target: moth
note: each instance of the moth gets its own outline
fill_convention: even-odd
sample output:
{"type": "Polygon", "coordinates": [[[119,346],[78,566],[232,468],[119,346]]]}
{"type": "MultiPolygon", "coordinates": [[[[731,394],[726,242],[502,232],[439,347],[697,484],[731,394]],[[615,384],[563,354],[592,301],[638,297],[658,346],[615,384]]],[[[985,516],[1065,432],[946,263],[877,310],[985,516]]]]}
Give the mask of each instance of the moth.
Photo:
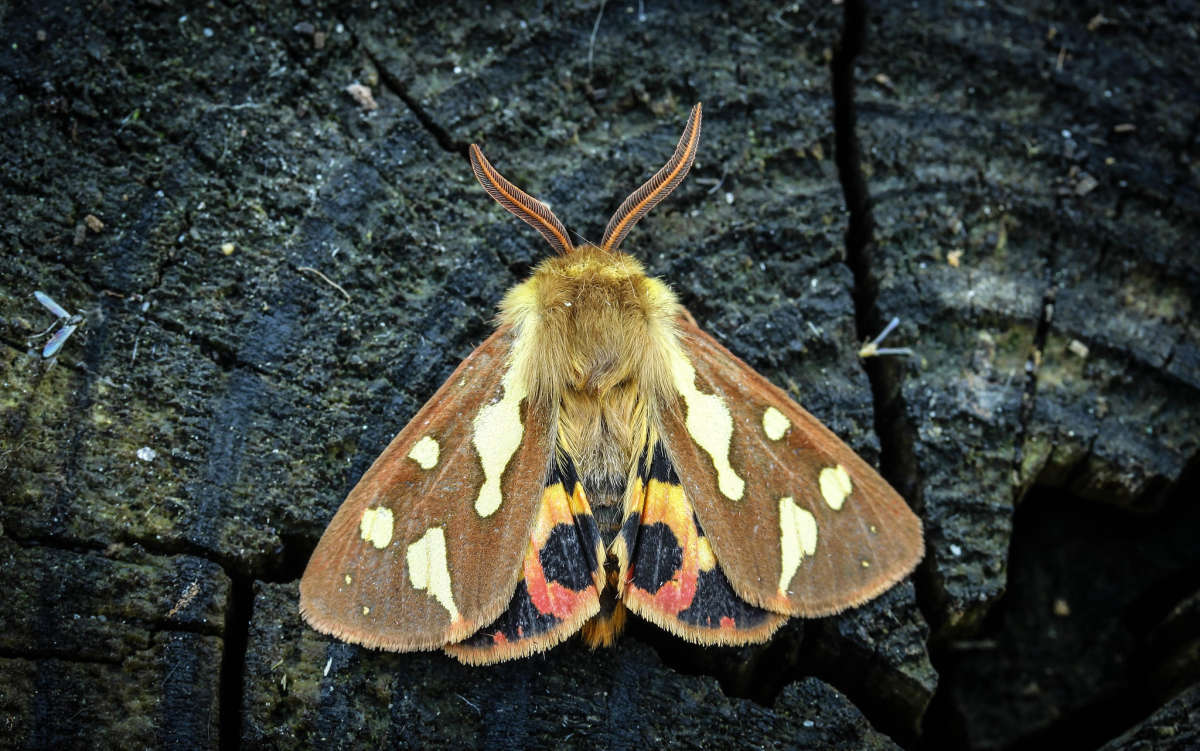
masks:
{"type": "Polygon", "coordinates": [[[701,106],[695,105],[671,160],[618,206],[598,245],[574,244],[551,209],[510,183],[473,144],[469,153],[475,175],[491,197],[539,232],[556,252],[502,299],[497,330],[471,353],[362,476],[323,533],[300,583],[300,613],[314,628],[346,641],[393,652],[440,648],[467,664],[492,663],[544,651],[579,631],[592,647],[613,643],[630,611],[687,640],[708,646],[764,642],[790,616],[826,616],[866,602],[908,575],[923,554],[922,525],[898,494],[866,463],[809,413],[700,328],[669,288],[619,247],[636,222],[680,184],[694,161],[701,129],[701,106]]]}

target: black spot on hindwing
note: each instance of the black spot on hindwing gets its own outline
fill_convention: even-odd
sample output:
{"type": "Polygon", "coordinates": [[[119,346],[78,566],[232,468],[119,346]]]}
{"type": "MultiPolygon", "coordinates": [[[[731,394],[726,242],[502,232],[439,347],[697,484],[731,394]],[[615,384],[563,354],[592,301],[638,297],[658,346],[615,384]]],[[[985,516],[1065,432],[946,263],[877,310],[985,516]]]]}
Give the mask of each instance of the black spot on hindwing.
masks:
{"type": "MultiPolygon", "coordinates": [[[[588,607],[588,590],[593,590],[592,602],[599,600],[594,590],[601,563],[597,558],[599,533],[594,516],[584,511],[572,514],[570,522],[557,520],[539,547],[536,539],[529,543],[535,546],[539,566],[525,568],[505,610],[491,623],[457,644],[466,652],[476,651],[482,653],[492,649],[521,650],[521,642],[525,643],[524,649],[544,648],[568,636],[567,626],[578,627],[576,619],[583,615],[581,608],[588,607]],[[530,589],[538,595],[535,602],[530,589]]],[[[556,518],[561,519],[562,495],[570,501],[579,488],[577,474],[570,458],[561,456],[548,470],[542,504],[554,503],[556,518]]],[[[543,505],[538,514],[547,513],[548,506],[543,505]]]]}
{"type": "Polygon", "coordinates": [[[592,515],[584,514],[576,514],[574,517],[576,530],[578,534],[589,572],[598,571],[603,562],[598,558],[598,551],[600,547],[597,542],[600,538],[600,532],[596,520],[592,515]]]}
{"type": "Polygon", "coordinates": [[[555,615],[540,612],[530,598],[525,581],[521,580],[518,584],[507,609],[493,622],[460,643],[465,646],[485,648],[493,645],[499,636],[504,642],[514,642],[550,631],[561,621],[555,615]]]}
{"type": "Polygon", "coordinates": [[[595,523],[591,516],[575,516],[576,525],[557,524],[552,531],[549,538],[539,553],[540,559],[546,580],[556,582],[574,591],[580,591],[592,585],[592,572],[599,563],[595,561],[594,547],[590,545],[583,545],[582,535],[578,525],[590,522],[594,528],[595,523]]]}
{"type": "MultiPolygon", "coordinates": [[[[768,634],[782,620],[782,616],[747,603],[735,591],[718,563],[699,563],[711,568],[684,570],[684,554],[680,538],[692,539],[691,544],[708,548],[705,532],[694,507],[686,497],[663,496],[665,492],[681,485],[678,475],[661,442],[657,443],[642,472],[647,491],[647,499],[640,518],[627,519],[621,533],[627,540],[635,540],[631,579],[632,585],[653,598],[663,591],[663,586],[679,575],[681,590],[664,592],[664,599],[642,599],[640,607],[649,609],[655,618],[679,628],[679,633],[704,642],[709,639],[735,642],[738,630],[768,634]],[[688,593],[687,581],[695,575],[695,588],[685,604],[678,601],[688,593]],[[687,504],[687,516],[682,519],[680,503],[687,504]],[[705,633],[718,631],[725,635],[718,637],[705,633]],[[676,521],[655,521],[666,516],[676,521]],[[677,530],[674,525],[691,528],[677,530]],[[651,507],[651,497],[656,505],[651,507]]],[[[689,566],[696,566],[699,561],[691,561],[689,566]]]]}
{"type": "Polygon", "coordinates": [[[703,628],[718,628],[722,626],[722,620],[727,618],[732,620],[735,628],[740,629],[753,628],[776,616],[768,611],[751,605],[737,596],[722,571],[718,567],[708,571],[701,571],[698,576],[696,593],[689,607],[679,612],[677,617],[683,622],[703,628]]]}
{"type": "Polygon", "coordinates": [[[655,524],[637,527],[637,557],[638,565],[634,566],[632,574],[632,585],[652,594],[673,578],[682,564],[683,552],[674,533],[667,524],[659,522],[655,524]],[[650,561],[652,565],[645,565],[645,561],[650,561]]]}

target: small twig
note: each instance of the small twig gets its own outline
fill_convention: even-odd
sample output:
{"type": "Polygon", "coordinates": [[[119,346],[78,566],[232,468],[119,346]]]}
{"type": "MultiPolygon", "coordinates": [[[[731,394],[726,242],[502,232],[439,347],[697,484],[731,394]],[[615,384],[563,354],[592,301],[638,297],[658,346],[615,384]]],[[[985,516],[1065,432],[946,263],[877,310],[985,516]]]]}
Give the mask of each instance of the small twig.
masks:
{"type": "Polygon", "coordinates": [[[460,694],[454,694],[466,704],[477,712],[482,717],[482,712],[477,704],[473,703],[465,697],[460,694]]]}
{"type": "Polygon", "coordinates": [[[198,580],[193,580],[187,587],[178,601],[165,616],[168,618],[173,618],[182,610],[189,606],[200,590],[198,580]]]}
{"type": "Polygon", "coordinates": [[[258,109],[267,105],[250,101],[238,104],[218,103],[205,105],[201,108],[205,111],[209,112],[228,109],[229,110],[258,109]]]}
{"type": "Polygon", "coordinates": [[[328,277],[320,271],[312,267],[304,266],[296,267],[296,271],[308,272],[317,276],[341,293],[349,303],[353,300],[346,290],[328,277]]]}
{"type": "Polygon", "coordinates": [[[601,0],[598,12],[590,35],[588,51],[588,81],[590,82],[592,77],[594,49],[596,39],[606,3],[606,0],[601,0]]]}

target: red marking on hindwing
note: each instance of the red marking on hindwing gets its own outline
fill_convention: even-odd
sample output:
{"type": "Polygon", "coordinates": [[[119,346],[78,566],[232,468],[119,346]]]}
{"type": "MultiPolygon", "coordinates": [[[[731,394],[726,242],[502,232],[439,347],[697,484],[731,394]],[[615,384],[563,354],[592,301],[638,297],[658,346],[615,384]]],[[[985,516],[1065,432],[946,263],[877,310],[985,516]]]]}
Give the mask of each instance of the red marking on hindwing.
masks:
{"type": "Polygon", "coordinates": [[[692,511],[679,485],[652,480],[647,484],[639,537],[649,539],[645,529],[661,523],[670,530],[681,553],[680,564],[656,592],[648,592],[633,582],[637,565],[660,564],[662,560],[648,560],[644,550],[639,549],[628,575],[630,597],[635,601],[645,601],[660,611],[675,615],[691,606],[696,594],[699,569],[699,531],[695,524],[692,511]]]}
{"type": "Polygon", "coordinates": [[[527,590],[531,601],[536,609],[543,614],[552,615],[561,620],[567,620],[582,607],[595,597],[595,592],[590,590],[575,592],[556,582],[550,582],[546,580],[539,553],[531,547],[527,552],[524,564],[524,573],[527,590]]]}
{"type": "Polygon", "coordinates": [[[569,619],[596,598],[596,592],[587,590],[576,592],[555,581],[547,581],[541,561],[541,551],[547,543],[555,527],[561,524],[575,528],[571,505],[573,500],[581,504],[586,504],[577,485],[578,500],[568,496],[561,484],[552,484],[545,489],[539,515],[531,536],[531,543],[527,548],[523,566],[524,577],[531,602],[538,611],[565,621],[569,619]]]}

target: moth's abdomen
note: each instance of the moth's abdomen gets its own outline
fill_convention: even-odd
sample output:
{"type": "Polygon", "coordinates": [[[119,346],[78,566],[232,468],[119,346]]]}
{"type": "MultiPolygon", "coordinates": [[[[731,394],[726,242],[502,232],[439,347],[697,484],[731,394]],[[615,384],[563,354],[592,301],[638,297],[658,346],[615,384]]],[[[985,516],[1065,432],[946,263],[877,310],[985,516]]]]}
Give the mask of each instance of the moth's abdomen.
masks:
{"type": "Polygon", "coordinates": [[[589,501],[603,542],[606,549],[615,537],[620,527],[627,484],[625,477],[610,476],[581,478],[585,494],[589,501]]]}
{"type": "Polygon", "coordinates": [[[650,407],[646,396],[636,381],[627,381],[600,394],[569,389],[564,393],[559,405],[558,434],[558,451],[570,457],[577,470],[581,485],[595,516],[606,548],[617,534],[625,506],[629,483],[648,440],[650,407]]]}

